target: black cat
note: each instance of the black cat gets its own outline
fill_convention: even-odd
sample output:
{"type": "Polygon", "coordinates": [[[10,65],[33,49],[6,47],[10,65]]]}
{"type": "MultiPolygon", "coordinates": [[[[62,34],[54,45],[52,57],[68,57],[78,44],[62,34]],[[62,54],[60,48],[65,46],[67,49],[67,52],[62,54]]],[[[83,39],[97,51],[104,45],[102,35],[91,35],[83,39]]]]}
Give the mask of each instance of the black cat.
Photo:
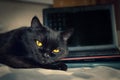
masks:
{"type": "Polygon", "coordinates": [[[71,36],[73,30],[71,29],[67,31],[63,32],[57,31],[55,31],[47,27],[42,26],[42,25],[37,17],[36,16],[32,19],[31,23],[31,27],[24,27],[17,29],[4,33],[0,34],[0,63],[7,65],[14,68],[43,68],[50,69],[63,70],[67,70],[67,66],[63,63],[58,60],[64,57],[68,54],[67,46],[66,46],[68,38],[71,36]]]}

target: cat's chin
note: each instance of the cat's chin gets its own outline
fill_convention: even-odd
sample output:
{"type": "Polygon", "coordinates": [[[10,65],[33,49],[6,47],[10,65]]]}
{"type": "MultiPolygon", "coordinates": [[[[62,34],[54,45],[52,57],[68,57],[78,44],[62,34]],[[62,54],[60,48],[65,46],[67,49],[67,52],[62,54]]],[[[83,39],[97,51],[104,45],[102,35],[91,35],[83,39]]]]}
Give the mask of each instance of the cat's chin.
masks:
{"type": "Polygon", "coordinates": [[[43,64],[49,64],[54,63],[54,61],[50,61],[42,60],[42,61],[38,63],[43,64]]]}
{"type": "Polygon", "coordinates": [[[41,64],[50,64],[48,62],[44,61],[42,61],[41,64]]]}

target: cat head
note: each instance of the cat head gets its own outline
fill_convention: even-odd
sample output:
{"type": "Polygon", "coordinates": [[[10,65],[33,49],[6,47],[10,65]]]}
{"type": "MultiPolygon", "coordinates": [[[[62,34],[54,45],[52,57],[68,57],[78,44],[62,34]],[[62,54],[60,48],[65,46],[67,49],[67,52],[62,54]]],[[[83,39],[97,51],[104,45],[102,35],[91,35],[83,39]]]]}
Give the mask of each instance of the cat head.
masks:
{"type": "Polygon", "coordinates": [[[39,19],[35,16],[35,18],[34,16],[31,22],[31,26],[32,27],[28,28],[27,32],[24,36],[25,44],[28,52],[28,56],[32,59],[33,59],[38,62],[42,64],[48,64],[56,61],[64,57],[68,54],[67,45],[67,41],[71,35],[73,31],[73,29],[69,29],[69,30],[63,32],[59,31],[56,31],[51,29],[47,27],[45,27],[40,23],[39,19]]]}

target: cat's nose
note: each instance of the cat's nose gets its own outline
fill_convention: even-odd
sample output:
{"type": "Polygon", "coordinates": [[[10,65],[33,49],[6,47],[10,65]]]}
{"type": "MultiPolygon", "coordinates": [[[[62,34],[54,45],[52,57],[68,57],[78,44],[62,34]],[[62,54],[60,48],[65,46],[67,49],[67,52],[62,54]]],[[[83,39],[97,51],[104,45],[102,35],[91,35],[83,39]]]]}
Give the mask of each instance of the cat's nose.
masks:
{"type": "Polygon", "coordinates": [[[43,55],[44,57],[49,58],[51,56],[49,54],[45,53],[43,55]]]}

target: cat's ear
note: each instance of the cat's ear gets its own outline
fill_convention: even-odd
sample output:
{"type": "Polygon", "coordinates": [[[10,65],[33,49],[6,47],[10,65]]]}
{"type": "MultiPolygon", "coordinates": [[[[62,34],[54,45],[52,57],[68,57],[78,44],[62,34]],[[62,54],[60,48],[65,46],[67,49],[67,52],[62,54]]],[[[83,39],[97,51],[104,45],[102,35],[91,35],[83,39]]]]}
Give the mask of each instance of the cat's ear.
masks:
{"type": "Polygon", "coordinates": [[[67,41],[72,34],[74,30],[73,28],[72,28],[68,30],[61,33],[61,34],[63,38],[63,40],[67,41]]]}
{"type": "Polygon", "coordinates": [[[32,19],[31,23],[31,27],[34,28],[41,28],[42,26],[42,25],[37,16],[34,16],[32,19]]]}

